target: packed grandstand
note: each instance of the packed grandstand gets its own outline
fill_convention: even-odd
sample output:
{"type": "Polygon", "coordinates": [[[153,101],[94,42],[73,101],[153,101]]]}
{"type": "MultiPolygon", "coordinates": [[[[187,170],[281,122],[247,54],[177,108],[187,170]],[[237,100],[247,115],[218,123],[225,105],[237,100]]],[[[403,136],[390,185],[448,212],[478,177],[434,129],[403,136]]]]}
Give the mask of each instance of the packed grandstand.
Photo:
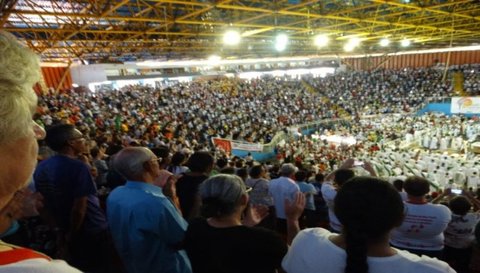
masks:
{"type": "MultiPolygon", "coordinates": [[[[435,59],[433,65],[391,68],[383,64],[399,56],[377,56],[381,62],[362,69],[337,56],[336,61],[316,59],[305,61],[278,58],[261,64],[224,66],[202,64],[197,67],[130,68],[134,64],[119,64],[120,69],[97,72],[116,80],[94,82],[97,66],[89,71],[88,60],[70,68],[88,83],[83,86],[63,86],[71,61],[55,87],[45,88],[46,75],[32,91],[40,76],[40,65],[34,53],[20,45],[15,37],[0,30],[0,235],[0,272],[43,272],[216,273],[372,273],[443,272],[480,273],[480,96],[480,64],[449,64],[451,51],[445,64],[435,59]]],[[[212,8],[207,1],[137,1],[153,9],[162,3],[200,7],[199,15],[212,8]]],[[[271,12],[259,8],[231,5],[226,1],[214,1],[221,8],[271,12]]],[[[104,16],[130,1],[122,2],[100,13],[104,16]]],[[[121,32],[121,24],[113,24],[107,31],[121,32]]],[[[13,7],[2,5],[1,12],[8,9],[7,22],[13,7]]],[[[28,13],[23,5],[16,13],[28,13]]],[[[283,36],[283,50],[289,37],[283,36]]],[[[127,20],[147,20],[136,16],[127,20]]],[[[290,14],[288,6],[281,13],[290,14]]],[[[73,42],[60,45],[74,47],[73,42]]]]}
{"type": "MultiPolygon", "coordinates": [[[[455,95],[451,80],[442,81],[443,71],[436,68],[394,70],[382,69],[358,72],[342,72],[322,78],[305,75],[300,78],[266,76],[247,80],[227,78],[201,80],[158,87],[146,85],[131,85],[105,92],[89,92],[70,90],[59,93],[46,93],[40,96],[34,120],[48,130],[62,124],[74,125],[85,141],[85,149],[77,156],[88,168],[95,181],[97,192],[103,203],[116,188],[125,184],[125,178],[119,175],[113,164],[113,159],[124,147],[149,147],[158,157],[165,181],[156,180],[186,219],[192,220],[187,198],[193,198],[184,192],[193,190],[178,186],[201,174],[199,182],[221,173],[238,175],[246,185],[252,187],[251,200],[277,209],[271,212],[270,219],[282,221],[277,193],[269,185],[271,179],[281,179],[290,165],[295,167],[290,176],[307,198],[305,210],[300,219],[301,228],[321,227],[334,231],[341,225],[333,214],[333,197],[328,188],[340,187],[340,182],[327,178],[327,174],[349,167],[355,176],[374,175],[398,186],[415,178],[428,180],[430,189],[424,193],[423,201],[447,204],[459,196],[466,196],[474,209],[462,232],[453,224],[444,223],[440,225],[436,220],[420,221],[423,226],[435,225],[435,239],[430,239],[430,232],[419,231],[414,239],[397,233],[390,243],[396,247],[420,254],[443,259],[460,272],[466,272],[466,268],[477,268],[479,259],[478,248],[472,248],[474,225],[479,219],[478,195],[480,176],[476,146],[480,131],[480,121],[476,116],[450,115],[439,113],[418,114],[428,103],[442,101],[455,95]],[[462,238],[461,251],[469,252],[471,259],[461,259],[446,250],[457,249],[457,238],[462,238]],[[434,240],[438,245],[425,248],[422,240],[434,240]],[[196,156],[203,153],[210,154],[199,163],[196,156]],[[226,141],[237,144],[224,146],[226,141]],[[259,190],[258,181],[265,184],[259,190]],[[265,172],[257,172],[261,166],[265,172]]],[[[25,236],[21,243],[60,259],[58,246],[51,241],[58,239],[45,222],[35,217],[22,221],[25,236]]],[[[464,71],[466,91],[470,96],[480,93],[479,65],[465,65],[450,68],[449,73],[460,70],[464,71]]],[[[46,162],[57,153],[50,149],[52,140],[40,141],[39,163],[46,162]]],[[[40,181],[46,178],[37,171],[34,177],[38,190],[48,192],[40,181]]],[[[287,235],[273,223],[262,221],[260,226],[287,235]]],[[[410,194],[399,187],[398,192],[407,203],[410,194]]],[[[285,269],[293,266],[288,255],[283,264],[285,269]]],[[[447,214],[464,219],[454,211],[447,214]]],[[[416,215],[409,221],[414,224],[416,215]]]]}

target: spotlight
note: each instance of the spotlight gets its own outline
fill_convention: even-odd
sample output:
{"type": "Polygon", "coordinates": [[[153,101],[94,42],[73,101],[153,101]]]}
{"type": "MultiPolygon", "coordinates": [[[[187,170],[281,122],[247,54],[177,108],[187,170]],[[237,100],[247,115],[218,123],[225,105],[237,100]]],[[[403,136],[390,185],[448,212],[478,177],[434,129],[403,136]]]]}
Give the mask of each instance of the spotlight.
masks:
{"type": "Polygon", "coordinates": [[[226,32],[225,33],[223,37],[223,43],[226,45],[236,45],[240,43],[241,37],[239,32],[234,30],[230,30],[226,32]]]}
{"type": "Polygon", "coordinates": [[[285,50],[288,43],[288,36],[285,34],[280,34],[276,36],[275,43],[275,49],[278,51],[283,51],[285,50]]]}
{"type": "Polygon", "coordinates": [[[353,38],[351,38],[344,46],[344,50],[348,52],[353,51],[353,49],[359,45],[361,41],[359,38],[355,37],[353,38]]]}
{"type": "Polygon", "coordinates": [[[327,35],[321,34],[316,36],[315,36],[314,40],[314,44],[318,47],[323,47],[327,45],[329,41],[329,37],[327,35]]]}
{"type": "Polygon", "coordinates": [[[385,47],[389,45],[390,44],[390,40],[386,38],[380,40],[380,45],[383,47],[385,47]]]}
{"type": "Polygon", "coordinates": [[[221,59],[222,58],[216,55],[211,55],[208,59],[208,64],[213,66],[214,65],[218,65],[221,59]]]}
{"type": "Polygon", "coordinates": [[[350,52],[353,51],[353,50],[355,47],[356,46],[350,43],[348,43],[344,45],[344,49],[346,52],[350,52]]]}
{"type": "Polygon", "coordinates": [[[352,45],[354,47],[358,46],[359,45],[361,41],[360,38],[354,37],[350,39],[348,43],[352,45]]]}
{"type": "Polygon", "coordinates": [[[410,46],[411,42],[409,39],[403,39],[401,42],[401,46],[403,47],[407,47],[410,46]]]}

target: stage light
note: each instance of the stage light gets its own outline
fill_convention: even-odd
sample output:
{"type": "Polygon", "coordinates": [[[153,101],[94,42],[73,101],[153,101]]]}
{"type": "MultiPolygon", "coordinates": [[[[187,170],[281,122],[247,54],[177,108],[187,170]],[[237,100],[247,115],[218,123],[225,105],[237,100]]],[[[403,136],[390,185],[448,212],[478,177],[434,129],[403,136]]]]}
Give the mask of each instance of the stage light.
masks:
{"type": "Polygon", "coordinates": [[[238,31],[232,30],[226,31],[223,37],[223,43],[226,45],[236,45],[240,43],[241,37],[240,33],[238,31]]]}
{"type": "Polygon", "coordinates": [[[356,47],[355,46],[349,43],[348,43],[344,45],[344,51],[349,52],[354,51],[352,50],[356,47]]]}
{"type": "Polygon", "coordinates": [[[280,34],[276,36],[275,41],[275,49],[278,51],[283,51],[286,49],[288,42],[288,36],[285,34],[280,34]]]}
{"type": "Polygon", "coordinates": [[[389,45],[390,44],[390,40],[388,38],[384,38],[380,40],[380,45],[383,47],[385,47],[389,45]]]}
{"type": "Polygon", "coordinates": [[[403,47],[407,47],[410,46],[411,42],[409,39],[403,39],[401,42],[401,46],[403,47]]]}
{"type": "Polygon", "coordinates": [[[327,35],[321,34],[316,36],[315,36],[314,40],[314,44],[318,47],[322,47],[326,46],[329,42],[329,37],[327,35]]]}
{"type": "Polygon", "coordinates": [[[218,65],[221,59],[221,57],[216,55],[211,55],[208,59],[208,64],[213,66],[214,65],[218,65]]]}

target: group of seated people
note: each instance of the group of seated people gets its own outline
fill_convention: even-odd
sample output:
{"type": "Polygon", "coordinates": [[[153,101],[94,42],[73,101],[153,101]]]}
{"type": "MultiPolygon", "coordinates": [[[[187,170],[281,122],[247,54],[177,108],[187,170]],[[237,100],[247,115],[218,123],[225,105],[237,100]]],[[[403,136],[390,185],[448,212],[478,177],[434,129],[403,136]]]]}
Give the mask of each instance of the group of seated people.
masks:
{"type": "MultiPolygon", "coordinates": [[[[32,52],[24,48],[8,33],[0,32],[0,93],[3,99],[0,104],[0,229],[0,272],[164,272],[349,272],[413,272],[465,272],[479,270],[475,232],[480,233],[478,225],[480,202],[466,187],[460,195],[454,195],[448,188],[440,192],[431,192],[429,181],[421,177],[413,176],[390,183],[378,177],[374,166],[368,161],[357,162],[351,153],[344,155],[329,174],[302,164],[301,159],[292,164],[289,158],[277,163],[262,164],[250,158],[232,157],[200,143],[197,133],[183,122],[188,119],[195,128],[197,116],[187,112],[173,114],[157,110],[157,102],[174,103],[176,98],[167,99],[152,90],[131,90],[106,96],[98,95],[96,102],[79,94],[62,95],[43,100],[34,116],[37,99],[31,87],[39,79],[40,69],[38,60],[32,52]],[[15,244],[15,234],[19,227],[18,219],[40,214],[45,229],[49,229],[54,239],[48,243],[53,258],[67,260],[68,264],[32,250],[39,246],[32,241],[21,247],[15,244]],[[174,130],[159,125],[165,119],[178,127],[174,130]],[[109,186],[109,191],[99,198],[98,187],[109,186]],[[41,142],[43,150],[39,158],[37,140],[41,142]]],[[[280,90],[287,100],[310,103],[308,99],[293,92],[280,90]]],[[[207,90],[195,100],[215,100],[220,97],[207,90]]],[[[200,120],[217,117],[199,106],[197,112],[206,111],[200,120]]],[[[186,99],[183,105],[170,106],[170,110],[184,107],[190,100],[186,99]]],[[[189,92],[180,88],[178,94],[190,96],[189,92]]],[[[201,83],[194,83],[191,88],[204,88],[201,83]]],[[[243,107],[238,100],[233,106],[243,107]]]]}
{"type": "MultiPolygon", "coordinates": [[[[85,93],[70,92],[59,94],[45,94],[41,96],[35,120],[47,126],[58,120],[63,120],[89,131],[90,135],[108,137],[114,135],[123,140],[135,139],[147,145],[152,146],[172,141],[178,145],[192,148],[197,144],[208,145],[210,137],[219,137],[242,141],[264,143],[270,142],[275,134],[289,126],[340,117],[339,109],[344,109],[353,116],[375,114],[412,112],[431,97],[444,97],[453,95],[451,76],[447,77],[447,81],[442,82],[443,71],[435,68],[366,71],[360,72],[343,72],[321,78],[306,76],[301,80],[268,77],[249,80],[230,79],[206,80],[177,84],[162,88],[155,88],[148,86],[133,85],[109,92],[85,93]],[[310,83],[314,87],[313,91],[306,88],[302,81],[310,83]]],[[[477,74],[478,66],[464,67],[468,86],[480,86],[477,74]]]]}
{"type": "Polygon", "coordinates": [[[443,81],[444,67],[437,67],[395,70],[378,69],[373,71],[344,72],[322,78],[312,78],[307,80],[321,93],[339,105],[351,114],[359,113],[368,115],[382,113],[397,113],[414,111],[426,101],[431,98],[436,99],[449,97],[454,94],[453,82],[455,73],[460,71],[464,76],[464,88],[467,95],[474,95],[480,93],[480,88],[478,75],[479,68],[477,64],[472,65],[454,66],[449,68],[448,77],[443,81]]]}

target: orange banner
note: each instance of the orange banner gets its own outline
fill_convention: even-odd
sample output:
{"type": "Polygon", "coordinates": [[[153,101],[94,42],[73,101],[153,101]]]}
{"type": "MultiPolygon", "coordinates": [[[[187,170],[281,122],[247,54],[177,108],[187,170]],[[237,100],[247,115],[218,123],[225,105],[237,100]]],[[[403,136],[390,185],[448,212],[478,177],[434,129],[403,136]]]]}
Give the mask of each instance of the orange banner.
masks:
{"type": "Polygon", "coordinates": [[[223,149],[225,152],[230,153],[231,153],[232,147],[231,149],[231,144],[230,140],[217,138],[213,138],[213,144],[217,147],[223,149]]]}

